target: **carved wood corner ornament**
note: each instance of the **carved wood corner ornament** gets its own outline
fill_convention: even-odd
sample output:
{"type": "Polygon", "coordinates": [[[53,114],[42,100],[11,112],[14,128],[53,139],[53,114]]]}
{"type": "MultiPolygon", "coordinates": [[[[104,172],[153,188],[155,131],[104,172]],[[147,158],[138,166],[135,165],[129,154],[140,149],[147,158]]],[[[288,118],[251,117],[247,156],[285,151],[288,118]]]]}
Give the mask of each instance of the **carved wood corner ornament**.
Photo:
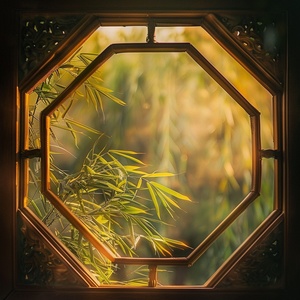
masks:
{"type": "Polygon", "coordinates": [[[259,243],[255,245],[225,277],[217,286],[217,288],[236,288],[259,287],[270,287],[274,288],[282,286],[283,270],[283,245],[284,241],[283,234],[283,222],[281,222],[270,234],[259,243]]]}
{"type": "Polygon", "coordinates": [[[76,25],[80,21],[81,17],[76,15],[77,16],[61,16],[63,17],[55,16],[50,17],[38,16],[34,16],[24,17],[20,22],[21,26],[20,31],[20,43],[19,72],[20,79],[27,75],[30,71],[38,66],[41,61],[51,54],[51,53],[76,25]]]}
{"type": "Polygon", "coordinates": [[[17,266],[18,282],[20,285],[33,286],[44,286],[85,287],[87,286],[79,276],[65,262],[62,256],[46,241],[38,233],[34,227],[30,224],[20,215],[18,219],[19,226],[18,235],[18,261],[17,266]]]}
{"type": "Polygon", "coordinates": [[[281,56],[282,34],[280,27],[280,21],[276,20],[276,16],[246,16],[222,15],[224,16],[216,16],[228,30],[239,44],[256,60],[275,76],[281,79],[282,75],[279,66],[279,61],[281,56]]]}

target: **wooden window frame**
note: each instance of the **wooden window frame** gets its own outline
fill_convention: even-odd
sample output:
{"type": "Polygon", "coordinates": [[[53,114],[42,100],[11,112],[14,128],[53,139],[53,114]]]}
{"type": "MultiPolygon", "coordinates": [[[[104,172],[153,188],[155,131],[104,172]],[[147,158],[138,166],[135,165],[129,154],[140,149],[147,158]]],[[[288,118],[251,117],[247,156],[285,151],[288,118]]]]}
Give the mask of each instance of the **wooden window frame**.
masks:
{"type": "Polygon", "coordinates": [[[1,267],[0,276],[0,299],[50,299],[54,297],[58,299],[98,299],[102,297],[108,299],[151,299],[155,297],[159,299],[189,297],[189,299],[239,299],[244,296],[248,299],[294,299],[294,291],[297,292],[300,263],[297,257],[300,249],[297,226],[300,210],[298,198],[299,162],[299,147],[297,139],[300,133],[299,118],[300,108],[299,104],[300,86],[297,79],[299,64],[297,58],[300,48],[297,44],[297,2],[283,3],[279,1],[253,1],[246,4],[236,0],[220,1],[195,1],[191,0],[181,1],[145,1],[141,5],[140,1],[132,0],[127,1],[111,0],[104,3],[94,0],[73,0],[71,4],[56,0],[46,3],[35,0],[29,0],[25,3],[21,1],[11,1],[6,9],[2,9],[1,22],[5,45],[7,50],[1,56],[2,74],[1,78],[2,103],[0,123],[1,124],[0,139],[2,144],[1,155],[1,205],[0,216],[3,242],[1,244],[0,261],[1,267]],[[285,75],[285,100],[282,107],[283,131],[283,158],[284,166],[282,173],[284,180],[283,192],[284,198],[283,208],[285,217],[284,248],[284,279],[282,284],[275,289],[259,287],[243,289],[228,288],[210,289],[191,287],[145,288],[119,288],[109,287],[92,289],[86,288],[62,287],[50,287],[19,286],[18,281],[16,253],[17,242],[16,233],[18,228],[16,214],[18,209],[16,200],[18,196],[16,187],[18,175],[16,165],[18,158],[17,148],[18,132],[17,70],[18,66],[18,15],[19,11],[40,14],[49,12],[70,13],[79,13],[83,11],[105,13],[111,16],[131,17],[167,14],[192,16],[202,11],[249,13],[264,13],[268,11],[280,12],[286,15],[287,23],[287,53],[285,75]]]}

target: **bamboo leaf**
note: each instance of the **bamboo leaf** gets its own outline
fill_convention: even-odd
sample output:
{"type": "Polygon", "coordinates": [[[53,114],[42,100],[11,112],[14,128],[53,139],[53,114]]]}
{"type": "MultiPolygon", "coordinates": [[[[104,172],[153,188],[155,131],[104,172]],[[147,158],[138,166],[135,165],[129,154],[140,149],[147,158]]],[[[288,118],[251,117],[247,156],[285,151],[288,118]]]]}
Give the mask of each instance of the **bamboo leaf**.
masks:
{"type": "Polygon", "coordinates": [[[58,179],[56,177],[53,172],[50,172],[50,178],[55,184],[56,185],[60,184],[59,183],[58,179]]]}
{"type": "Polygon", "coordinates": [[[62,115],[63,120],[64,119],[66,115],[72,106],[73,104],[73,99],[71,99],[68,106],[65,110],[63,114],[62,115]]]}
{"type": "Polygon", "coordinates": [[[122,194],[123,190],[113,184],[110,184],[112,183],[106,181],[102,181],[107,187],[117,192],[121,192],[122,194]]]}
{"type": "Polygon", "coordinates": [[[141,166],[140,168],[140,166],[132,165],[125,165],[124,168],[127,172],[131,172],[131,173],[143,175],[147,175],[147,173],[143,171],[140,171],[141,166]]]}
{"type": "Polygon", "coordinates": [[[112,160],[111,162],[108,162],[111,167],[114,167],[114,170],[115,168],[120,176],[120,169],[124,169],[124,167],[121,162],[112,155],[109,152],[108,155],[112,160]]]}
{"type": "Polygon", "coordinates": [[[61,69],[70,69],[74,68],[74,65],[72,64],[64,64],[59,67],[61,69]]]}
{"type": "Polygon", "coordinates": [[[166,193],[171,195],[179,199],[187,201],[191,201],[187,196],[180,193],[161,184],[153,181],[151,181],[151,183],[152,185],[166,193]]]}
{"type": "Polygon", "coordinates": [[[104,95],[116,103],[122,106],[125,106],[126,104],[125,102],[118,98],[113,95],[112,94],[113,90],[107,88],[103,86],[93,82],[94,83],[91,83],[95,89],[97,89],[100,93],[104,95]]]}
{"type": "Polygon", "coordinates": [[[142,178],[139,178],[136,188],[139,189],[140,189],[140,188],[142,184],[142,178]]]}
{"type": "Polygon", "coordinates": [[[61,84],[57,82],[56,81],[55,85],[60,88],[63,89],[67,88],[66,87],[66,86],[61,84]]]}
{"type": "Polygon", "coordinates": [[[133,215],[138,214],[147,214],[147,211],[143,209],[133,206],[130,205],[126,205],[124,209],[122,210],[128,214],[132,215],[133,213],[133,215]]]}
{"type": "Polygon", "coordinates": [[[56,123],[51,124],[52,127],[54,127],[65,130],[76,133],[78,133],[82,134],[82,132],[77,130],[73,129],[69,123],[67,122],[64,123],[67,124],[67,127],[62,125],[60,125],[56,123]]]}
{"type": "Polygon", "coordinates": [[[147,182],[147,186],[153,203],[156,211],[156,213],[159,219],[161,219],[160,214],[160,210],[158,202],[156,197],[155,192],[153,188],[149,182],[147,182]]]}
{"type": "Polygon", "coordinates": [[[133,248],[125,242],[125,240],[122,236],[115,239],[115,240],[118,245],[119,245],[123,252],[123,253],[127,254],[126,253],[130,255],[131,257],[134,253],[133,248]]]}
{"type": "Polygon", "coordinates": [[[131,218],[129,218],[128,223],[129,223],[128,227],[129,225],[130,238],[131,242],[134,247],[135,250],[136,242],[134,228],[134,226],[131,218]]]}
{"type": "Polygon", "coordinates": [[[162,195],[163,198],[172,205],[179,209],[181,209],[179,205],[167,195],[160,190],[157,191],[158,195],[162,195]]]}
{"type": "Polygon", "coordinates": [[[108,222],[108,218],[107,220],[103,215],[99,215],[96,219],[97,222],[101,224],[106,224],[108,222]]]}
{"type": "Polygon", "coordinates": [[[92,168],[87,165],[83,166],[85,167],[85,169],[89,175],[93,175],[97,174],[92,168]]]}
{"type": "Polygon", "coordinates": [[[130,155],[128,154],[135,155],[140,154],[140,153],[130,150],[108,150],[111,152],[120,154],[121,153],[127,154],[130,155]]]}
{"type": "Polygon", "coordinates": [[[152,173],[143,175],[142,177],[149,178],[165,177],[175,176],[174,175],[173,173],[165,172],[159,172],[157,173],[152,173]]]}
{"type": "Polygon", "coordinates": [[[164,238],[167,243],[171,246],[173,247],[173,245],[179,246],[183,248],[188,248],[192,249],[193,248],[187,245],[187,244],[180,240],[177,240],[165,237],[166,238],[164,238]]]}
{"type": "Polygon", "coordinates": [[[143,218],[140,218],[136,216],[132,216],[132,217],[138,225],[140,229],[144,231],[147,235],[152,236],[153,234],[152,230],[153,226],[151,223],[147,222],[147,219],[143,218]]]}
{"type": "Polygon", "coordinates": [[[89,65],[93,60],[95,58],[96,54],[90,53],[82,53],[78,55],[78,57],[85,65],[89,65]],[[91,57],[91,58],[89,57],[90,55],[91,57]]]}
{"type": "Polygon", "coordinates": [[[86,98],[87,102],[89,102],[89,98],[93,104],[96,111],[98,111],[98,108],[97,101],[94,94],[92,89],[91,88],[87,83],[85,86],[86,94],[86,98]]]}
{"type": "Polygon", "coordinates": [[[124,150],[109,150],[109,153],[111,153],[121,156],[138,163],[138,164],[145,165],[142,161],[132,156],[133,155],[139,154],[137,152],[124,150]]]}
{"type": "Polygon", "coordinates": [[[36,204],[34,200],[30,200],[30,203],[33,207],[36,213],[39,217],[41,219],[43,218],[43,214],[41,212],[39,208],[36,204]]]}
{"type": "Polygon", "coordinates": [[[87,131],[97,134],[101,134],[101,132],[95,129],[81,123],[76,121],[72,120],[66,118],[66,121],[69,123],[78,127],[86,130],[87,131]]]}
{"type": "Polygon", "coordinates": [[[170,256],[173,254],[165,247],[159,242],[155,240],[154,241],[154,242],[158,251],[163,255],[166,256],[167,253],[170,256]]]}
{"type": "Polygon", "coordinates": [[[101,95],[99,93],[95,94],[97,95],[97,99],[102,113],[103,120],[105,120],[105,116],[104,111],[103,103],[101,95]]]}
{"type": "Polygon", "coordinates": [[[79,148],[78,145],[78,141],[77,136],[72,127],[69,123],[70,122],[66,122],[66,124],[70,131],[74,139],[74,143],[77,148],[79,148]]]}
{"type": "Polygon", "coordinates": [[[125,102],[118,98],[114,96],[113,95],[106,92],[101,91],[102,95],[103,94],[110,99],[116,103],[122,106],[125,106],[126,104],[125,102]]]}
{"type": "Polygon", "coordinates": [[[91,261],[94,262],[94,256],[93,247],[91,243],[88,243],[89,247],[90,257],[91,261]]]}
{"type": "Polygon", "coordinates": [[[113,91],[113,90],[103,86],[97,83],[99,77],[94,77],[92,78],[96,80],[92,83],[91,83],[94,87],[96,89],[100,92],[112,93],[113,91]]]}
{"type": "Polygon", "coordinates": [[[166,200],[166,199],[163,194],[164,193],[162,193],[158,190],[156,190],[156,192],[158,196],[161,201],[162,205],[164,206],[166,210],[173,219],[174,219],[172,212],[172,210],[170,206],[166,200]]]}
{"type": "Polygon", "coordinates": [[[133,247],[134,247],[135,250],[140,240],[141,236],[142,235],[138,235],[135,240],[134,243],[133,247]]]}

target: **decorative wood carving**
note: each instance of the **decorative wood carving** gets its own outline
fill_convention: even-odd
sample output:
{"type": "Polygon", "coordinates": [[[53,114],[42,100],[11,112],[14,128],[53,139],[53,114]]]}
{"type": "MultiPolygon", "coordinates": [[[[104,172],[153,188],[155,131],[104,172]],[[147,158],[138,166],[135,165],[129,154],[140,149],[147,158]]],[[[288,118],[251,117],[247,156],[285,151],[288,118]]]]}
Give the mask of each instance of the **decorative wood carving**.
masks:
{"type": "Polygon", "coordinates": [[[283,222],[277,226],[274,231],[270,233],[267,237],[258,244],[244,257],[241,260],[226,276],[217,286],[219,288],[230,287],[228,288],[237,287],[275,287],[280,285],[283,272],[283,222]]]}
{"type": "Polygon", "coordinates": [[[237,42],[243,46],[245,50],[253,56],[257,60],[268,70],[276,76],[280,78],[279,65],[279,60],[281,53],[280,46],[282,42],[282,38],[279,26],[275,18],[270,17],[266,18],[255,16],[237,16],[232,15],[228,16],[217,16],[218,18],[233,35],[237,42]]]}
{"type": "Polygon", "coordinates": [[[18,253],[18,263],[17,267],[19,283],[23,285],[46,286],[69,286],[84,287],[86,285],[67,264],[65,264],[58,253],[34,230],[23,218],[19,218],[18,253]]]}
{"type": "Polygon", "coordinates": [[[21,20],[20,55],[20,79],[39,64],[42,60],[46,58],[67,35],[71,31],[81,18],[80,16],[71,16],[58,17],[28,17],[21,20]]]}

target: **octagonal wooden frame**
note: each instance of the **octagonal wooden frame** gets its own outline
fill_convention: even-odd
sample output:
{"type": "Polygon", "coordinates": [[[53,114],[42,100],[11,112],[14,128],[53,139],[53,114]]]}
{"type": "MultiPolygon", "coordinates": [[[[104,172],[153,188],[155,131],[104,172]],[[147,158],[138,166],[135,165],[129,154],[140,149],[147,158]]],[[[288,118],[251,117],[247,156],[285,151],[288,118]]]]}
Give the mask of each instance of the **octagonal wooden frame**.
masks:
{"type": "Polygon", "coordinates": [[[260,150],[260,113],[229,83],[225,77],[218,72],[192,44],[188,43],[124,43],[122,44],[111,44],[101,53],[95,59],[77,78],[50,104],[41,112],[40,126],[41,130],[41,190],[45,197],[50,200],[53,205],[103,254],[111,261],[118,264],[124,264],[147,265],[154,269],[158,265],[186,265],[191,266],[238,216],[259,196],[260,190],[261,173],[260,150]],[[252,140],[252,184],[251,189],[244,199],[240,203],[187,257],[156,258],[134,257],[123,257],[116,255],[94,236],[92,232],[86,227],[84,223],[77,218],[50,188],[50,162],[49,158],[50,150],[50,115],[93,73],[102,65],[114,55],[120,53],[136,53],[139,52],[185,52],[217,82],[247,113],[250,117],[251,132],[252,140]]]}

